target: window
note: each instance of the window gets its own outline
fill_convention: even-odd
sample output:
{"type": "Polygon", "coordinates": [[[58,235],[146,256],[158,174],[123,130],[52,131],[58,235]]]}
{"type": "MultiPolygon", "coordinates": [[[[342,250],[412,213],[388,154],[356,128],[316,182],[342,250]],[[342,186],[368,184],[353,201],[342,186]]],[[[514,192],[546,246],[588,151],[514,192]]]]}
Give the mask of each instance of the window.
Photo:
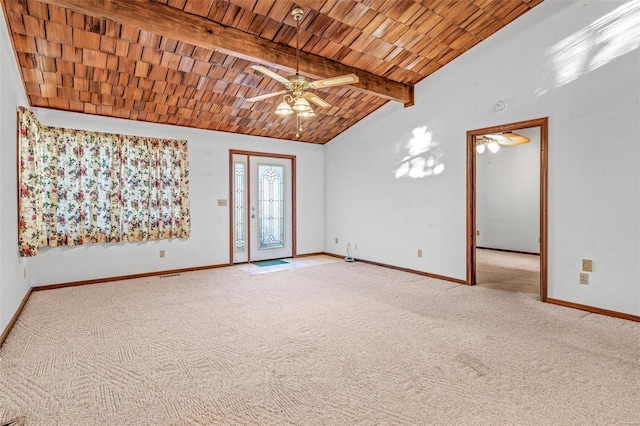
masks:
{"type": "Polygon", "coordinates": [[[76,245],[94,242],[142,241],[153,239],[188,237],[190,232],[187,149],[186,141],[138,137],[50,127],[39,124],[31,111],[21,108],[19,114],[20,163],[19,168],[20,186],[19,251],[22,256],[34,256],[42,246],[76,245]]]}

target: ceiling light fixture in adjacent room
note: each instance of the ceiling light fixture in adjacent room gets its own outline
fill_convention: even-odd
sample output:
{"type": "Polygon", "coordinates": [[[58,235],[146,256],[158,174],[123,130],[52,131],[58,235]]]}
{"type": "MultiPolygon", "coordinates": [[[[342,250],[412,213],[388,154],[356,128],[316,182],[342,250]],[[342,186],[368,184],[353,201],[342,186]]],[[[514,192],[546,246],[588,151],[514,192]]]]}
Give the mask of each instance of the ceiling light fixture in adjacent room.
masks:
{"type": "Polygon", "coordinates": [[[498,152],[501,146],[514,146],[529,143],[530,139],[524,136],[511,132],[507,132],[500,134],[490,134],[477,137],[476,142],[476,150],[478,154],[482,154],[487,149],[492,153],[498,152]]]}
{"type": "Polygon", "coordinates": [[[484,137],[486,139],[478,140],[476,144],[476,149],[477,153],[481,154],[485,152],[487,148],[491,153],[495,153],[499,151],[500,147],[499,143],[496,141],[492,139],[484,137]]]}

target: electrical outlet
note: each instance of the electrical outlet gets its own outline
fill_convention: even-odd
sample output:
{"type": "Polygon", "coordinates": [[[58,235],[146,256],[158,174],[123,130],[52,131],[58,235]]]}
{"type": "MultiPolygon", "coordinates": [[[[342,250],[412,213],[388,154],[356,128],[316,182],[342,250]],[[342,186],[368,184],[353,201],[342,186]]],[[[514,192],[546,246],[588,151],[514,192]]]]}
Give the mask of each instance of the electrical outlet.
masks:
{"type": "Polygon", "coordinates": [[[335,244],[338,244],[339,242],[339,241],[338,237],[335,237],[335,244]]]}
{"type": "Polygon", "coordinates": [[[588,284],[588,280],[589,276],[587,273],[580,273],[580,284],[586,285],[588,284]]]}
{"type": "Polygon", "coordinates": [[[418,249],[417,251],[417,255],[419,258],[423,258],[422,257],[423,254],[422,249],[418,249]]]}
{"type": "Polygon", "coordinates": [[[476,232],[476,236],[480,236],[480,230],[477,230],[476,232]]]}
{"type": "Polygon", "coordinates": [[[218,206],[227,206],[227,200],[225,199],[218,199],[217,202],[218,202],[218,206]]]}
{"type": "Polygon", "coordinates": [[[23,272],[24,278],[26,278],[28,273],[27,272],[27,268],[25,268],[27,267],[23,268],[23,272]]]}
{"type": "Polygon", "coordinates": [[[165,250],[160,250],[159,256],[161,257],[159,258],[164,258],[165,256],[165,250]]]}
{"type": "Polygon", "coordinates": [[[593,264],[592,260],[588,259],[582,259],[582,270],[586,272],[592,272],[593,270],[593,264]]]}

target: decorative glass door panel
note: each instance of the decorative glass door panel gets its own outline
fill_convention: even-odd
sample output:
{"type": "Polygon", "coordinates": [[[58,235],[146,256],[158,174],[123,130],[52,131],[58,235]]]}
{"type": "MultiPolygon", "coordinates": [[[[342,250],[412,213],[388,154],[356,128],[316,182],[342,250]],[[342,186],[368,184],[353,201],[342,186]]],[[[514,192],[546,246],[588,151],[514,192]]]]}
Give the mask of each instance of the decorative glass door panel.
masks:
{"type": "Polygon", "coordinates": [[[262,164],[258,164],[258,248],[263,249],[282,248],[286,246],[285,241],[285,208],[284,185],[284,167],[279,165],[262,164]]]}
{"type": "Polygon", "coordinates": [[[233,163],[233,177],[234,183],[233,192],[233,240],[234,262],[244,262],[248,261],[247,250],[248,252],[247,208],[248,198],[247,177],[248,173],[246,156],[238,156],[239,158],[235,159],[233,163]]]}
{"type": "Polygon", "coordinates": [[[293,256],[292,241],[292,190],[291,159],[234,154],[232,163],[233,171],[231,175],[233,180],[232,196],[233,216],[232,220],[233,256],[233,263],[284,258],[293,256]]]}

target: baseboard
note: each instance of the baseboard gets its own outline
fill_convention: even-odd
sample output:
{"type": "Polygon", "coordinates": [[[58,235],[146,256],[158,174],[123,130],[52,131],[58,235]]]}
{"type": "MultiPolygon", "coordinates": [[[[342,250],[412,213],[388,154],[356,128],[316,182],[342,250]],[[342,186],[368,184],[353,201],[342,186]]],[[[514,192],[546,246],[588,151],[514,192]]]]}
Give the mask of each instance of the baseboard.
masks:
{"type": "MultiPolygon", "coordinates": [[[[581,310],[622,319],[640,322],[640,316],[599,308],[551,298],[547,298],[545,302],[552,304],[581,310]]],[[[364,263],[388,268],[438,279],[466,285],[466,281],[439,275],[396,266],[362,259],[357,259],[357,261],[364,263]]],[[[321,254],[337,258],[344,259],[344,256],[326,252],[321,254]]],[[[528,253],[522,253],[527,254],[539,255],[540,254],[528,253]]]]}
{"type": "Polygon", "coordinates": [[[70,287],[116,281],[165,275],[197,271],[232,266],[228,264],[217,264],[215,265],[209,265],[194,267],[160,271],[145,273],[108,277],[101,278],[97,279],[85,280],[70,282],[39,286],[35,286],[31,289],[34,291],[50,290],[54,289],[70,287]]]}
{"type": "Polygon", "coordinates": [[[328,256],[341,259],[344,259],[345,257],[344,255],[340,255],[332,253],[324,252],[321,254],[328,256]]]}
{"type": "Polygon", "coordinates": [[[476,249],[490,250],[495,251],[511,253],[522,254],[538,256],[540,256],[540,253],[529,252],[523,251],[514,250],[506,249],[493,248],[476,246],[476,249]]]}
{"type": "Polygon", "coordinates": [[[314,253],[297,254],[293,257],[296,258],[302,258],[307,257],[324,255],[326,253],[322,252],[316,252],[314,253]]]}
{"type": "MultiPolygon", "coordinates": [[[[458,279],[446,276],[425,272],[408,268],[401,267],[393,265],[357,258],[356,261],[363,263],[387,268],[401,271],[437,279],[466,285],[467,284],[465,280],[458,279]]],[[[326,252],[322,254],[329,256],[344,259],[344,256],[326,252]]]]}
{"type": "MultiPolygon", "coordinates": [[[[232,266],[231,264],[216,264],[214,265],[207,265],[203,266],[177,269],[160,271],[145,273],[127,275],[99,278],[97,279],[85,280],[37,286],[33,287],[33,291],[49,290],[54,289],[85,285],[95,284],[107,282],[126,280],[130,279],[143,278],[155,276],[189,272],[232,266]]],[[[320,255],[325,254],[321,252],[312,253],[297,255],[295,256],[296,258],[320,255]]]]}
{"type": "Polygon", "coordinates": [[[547,298],[546,302],[552,304],[581,310],[622,319],[640,322],[640,316],[629,314],[619,312],[580,304],[551,298],[547,298]]]}
{"type": "Polygon", "coordinates": [[[3,345],[11,330],[17,321],[17,320],[25,306],[32,292],[32,288],[29,288],[21,303],[11,319],[0,337],[0,347],[3,345]]]}

